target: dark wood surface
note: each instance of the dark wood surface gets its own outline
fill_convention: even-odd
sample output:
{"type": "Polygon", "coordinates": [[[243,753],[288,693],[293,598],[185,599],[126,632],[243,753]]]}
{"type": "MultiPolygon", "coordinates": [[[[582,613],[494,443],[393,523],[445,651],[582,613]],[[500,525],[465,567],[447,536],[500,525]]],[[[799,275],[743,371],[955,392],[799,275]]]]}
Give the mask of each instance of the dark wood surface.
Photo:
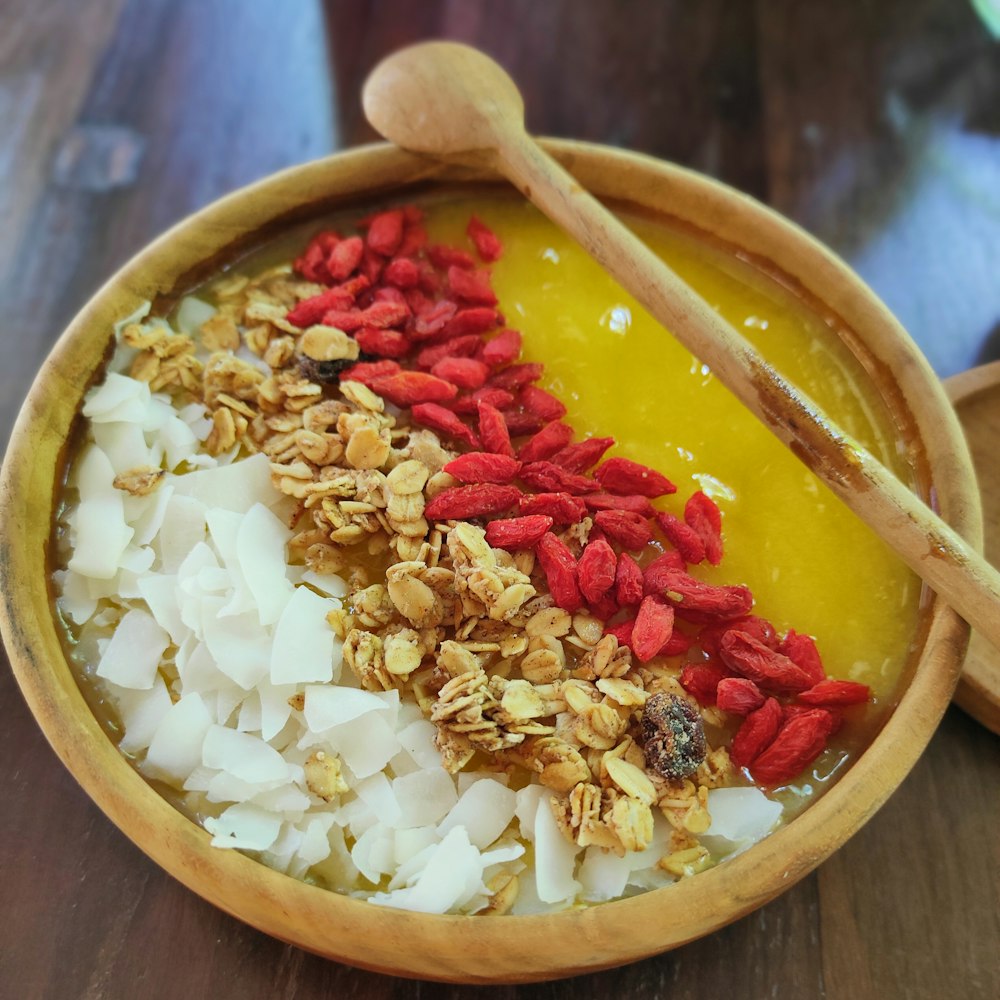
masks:
{"type": "MultiPolygon", "coordinates": [[[[104,277],[170,223],[223,193],[279,168],[372,138],[358,109],[359,84],[378,56],[419,37],[446,36],[476,43],[505,63],[525,91],[532,130],[627,146],[694,167],[767,201],[842,253],[896,311],[942,377],[1000,354],[1000,47],[964,0],[644,0],[330,0],[326,8],[306,0],[8,0],[0,9],[0,425],[4,441],[33,373],[63,326],[104,277]]],[[[394,980],[319,959],[265,937],[214,910],[156,868],[99,813],[56,760],[28,713],[5,662],[0,676],[0,999],[42,998],[417,997],[421,996],[572,997],[992,998],[1000,995],[1000,758],[997,739],[953,708],[916,769],[877,817],[818,871],[765,908],[707,939],[623,969],[559,983],[478,990],[394,980]]]]}

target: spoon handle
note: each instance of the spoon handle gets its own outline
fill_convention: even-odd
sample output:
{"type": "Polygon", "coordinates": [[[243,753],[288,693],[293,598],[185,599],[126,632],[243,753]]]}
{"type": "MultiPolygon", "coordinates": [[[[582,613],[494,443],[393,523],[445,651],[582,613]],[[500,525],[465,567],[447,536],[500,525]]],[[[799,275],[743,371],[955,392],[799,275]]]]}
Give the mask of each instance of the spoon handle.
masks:
{"type": "Polygon", "coordinates": [[[783,379],[737,331],[688,286],[642,242],[519,128],[502,128],[496,152],[496,167],[537,207],[572,236],[654,316],[809,467],[925,581],[995,646],[1000,648],[1000,574],[870,453],[831,422],[810,398],[783,379]]]}

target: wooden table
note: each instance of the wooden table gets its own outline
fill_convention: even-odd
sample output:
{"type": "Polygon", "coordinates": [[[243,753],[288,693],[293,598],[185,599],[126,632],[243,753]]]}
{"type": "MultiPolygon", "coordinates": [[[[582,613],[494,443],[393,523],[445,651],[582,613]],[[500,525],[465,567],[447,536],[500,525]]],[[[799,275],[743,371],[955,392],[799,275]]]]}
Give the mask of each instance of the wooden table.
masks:
{"type": "MultiPolygon", "coordinates": [[[[506,0],[330,0],[327,10],[307,0],[10,0],[0,15],[0,289],[0,420],[5,438],[29,381],[55,337],[93,289],[134,251],[175,220],[227,191],[279,168],[370,138],[357,104],[360,81],[380,54],[423,36],[449,36],[477,44],[501,59],[526,91],[533,130],[623,145],[692,166],[771,203],[843,254],[899,315],[942,376],[1000,354],[1000,66],[997,43],[963,0],[698,0],[506,0]]],[[[575,981],[485,991],[496,996],[939,998],[1000,996],[999,759],[997,739],[953,708],[916,769],[877,817],[819,870],[773,903],[721,932],[662,957],[575,981]]],[[[0,998],[267,997],[474,995],[472,988],[432,986],[359,972],[282,945],[217,912],[157,869],[98,812],[48,750],[5,667],[0,672],[0,762],[0,998]]]]}

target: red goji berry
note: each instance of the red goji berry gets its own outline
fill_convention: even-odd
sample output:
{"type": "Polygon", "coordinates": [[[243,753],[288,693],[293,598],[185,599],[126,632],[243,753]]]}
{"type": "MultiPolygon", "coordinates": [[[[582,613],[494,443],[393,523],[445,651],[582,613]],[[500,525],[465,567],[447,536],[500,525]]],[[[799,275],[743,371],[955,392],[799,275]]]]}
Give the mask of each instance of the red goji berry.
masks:
{"type": "Polygon", "coordinates": [[[760,707],[765,702],[765,696],[753,681],[747,678],[739,677],[726,677],[719,681],[716,691],[716,703],[721,710],[731,713],[744,716],[760,707]]]}
{"type": "Polygon", "coordinates": [[[593,511],[608,510],[619,510],[630,511],[645,517],[651,517],[655,511],[647,498],[640,496],[621,496],[604,492],[596,492],[588,495],[585,499],[588,508],[593,511]]]}
{"type": "Polygon", "coordinates": [[[454,297],[470,304],[480,306],[494,306],[497,302],[497,298],[490,285],[490,278],[488,272],[464,269],[456,266],[448,267],[447,280],[449,289],[454,297]]]}
{"type": "Polygon", "coordinates": [[[464,415],[477,415],[479,403],[487,403],[497,409],[498,411],[507,406],[514,400],[511,394],[505,391],[486,386],[467,395],[459,395],[450,405],[454,412],[464,415]]]}
{"type": "Polygon", "coordinates": [[[635,494],[647,497],[656,497],[676,492],[676,486],[660,473],[648,467],[625,458],[618,457],[607,460],[595,470],[595,476],[606,492],[629,495],[635,494]]]}
{"type": "Polygon", "coordinates": [[[583,605],[583,599],[578,586],[576,561],[570,551],[562,541],[551,532],[547,532],[536,545],[536,555],[546,578],[551,596],[558,606],[572,614],[579,610],[583,605]]]}
{"type": "Polygon", "coordinates": [[[798,715],[812,711],[822,711],[827,713],[828,719],[829,736],[835,735],[843,723],[843,717],[840,706],[812,706],[807,704],[787,703],[782,706],[783,724],[798,715]]]}
{"type": "Polygon", "coordinates": [[[530,362],[511,365],[492,375],[489,381],[492,386],[511,391],[515,391],[524,387],[540,378],[544,371],[544,365],[536,362],[530,362]]]}
{"type": "Polygon", "coordinates": [[[418,223],[408,223],[404,229],[403,237],[396,251],[397,257],[411,257],[425,246],[428,238],[426,228],[418,223]]]}
{"type": "Polygon", "coordinates": [[[815,640],[810,636],[797,633],[791,628],[777,647],[778,651],[790,659],[805,672],[813,684],[818,684],[827,676],[815,640]]]}
{"type": "Polygon", "coordinates": [[[513,458],[515,454],[504,418],[498,409],[485,400],[480,400],[477,404],[479,433],[483,448],[488,451],[513,458]]]}
{"type": "Polygon", "coordinates": [[[486,452],[468,452],[453,459],[444,465],[443,470],[462,483],[487,483],[504,484],[511,483],[516,477],[521,464],[518,460],[507,456],[486,452]]]}
{"type": "Polygon", "coordinates": [[[607,621],[614,617],[620,609],[614,595],[614,590],[610,590],[598,599],[586,602],[588,609],[593,616],[602,621],[607,621]]]}
{"type": "Polygon", "coordinates": [[[466,230],[467,234],[472,241],[480,258],[487,262],[494,262],[502,256],[503,246],[498,236],[474,215],[470,219],[466,230]]]}
{"type": "Polygon", "coordinates": [[[761,707],[749,713],[734,736],[729,751],[730,759],[739,767],[748,767],[771,744],[778,732],[782,722],[782,708],[775,698],[769,697],[761,707]]]}
{"type": "Polygon", "coordinates": [[[391,302],[398,306],[405,307],[406,311],[403,318],[409,318],[410,312],[405,295],[399,288],[387,285],[383,285],[373,291],[372,298],[372,304],[377,303],[391,302]]]}
{"type": "Polygon", "coordinates": [[[617,564],[617,560],[614,551],[606,541],[598,540],[590,540],[583,549],[577,567],[578,583],[580,591],[593,611],[594,605],[605,601],[614,588],[617,564]]]}
{"type": "Polygon", "coordinates": [[[286,318],[288,322],[302,329],[318,324],[326,313],[333,309],[346,309],[352,305],[354,297],[337,287],[327,290],[317,295],[303,300],[287,313],[286,318]]]}
{"type": "Polygon", "coordinates": [[[788,693],[805,691],[813,684],[805,672],[787,657],[769,648],[747,633],[732,630],[725,633],[719,644],[719,654],[724,663],[735,672],[754,681],[762,689],[775,692],[788,693]]]}
{"type": "Polygon", "coordinates": [[[407,319],[410,315],[409,307],[404,302],[386,301],[377,301],[365,309],[339,310],[331,310],[324,315],[323,324],[336,327],[346,332],[351,332],[362,327],[367,326],[383,329],[398,325],[407,319]]]}
{"type": "Polygon", "coordinates": [[[615,594],[617,603],[623,607],[631,606],[639,604],[643,597],[643,574],[641,569],[632,557],[627,553],[622,553],[618,558],[615,581],[615,594]]]}
{"type": "Polygon", "coordinates": [[[541,430],[548,421],[536,415],[513,409],[504,409],[503,414],[512,437],[532,435],[541,430]]]}
{"type": "Polygon", "coordinates": [[[662,573],[657,581],[663,587],[662,594],[675,608],[677,615],[685,620],[700,624],[713,623],[745,616],[750,610],[754,600],[749,589],[743,585],[729,586],[715,586],[696,579],[683,572],[676,572],[672,574],[662,573]]]}
{"type": "Polygon", "coordinates": [[[385,257],[390,257],[396,253],[402,240],[405,219],[402,211],[394,209],[376,214],[371,220],[367,232],[366,242],[369,249],[385,257]]]}
{"type": "Polygon", "coordinates": [[[703,707],[716,704],[718,686],[722,679],[731,675],[730,671],[722,664],[717,661],[711,660],[700,663],[684,665],[679,678],[680,685],[697,700],[703,707]]]}
{"type": "Polygon", "coordinates": [[[787,783],[796,777],[817,758],[825,747],[830,731],[830,715],[821,708],[799,714],[784,723],[768,747],[758,754],[749,765],[750,772],[757,783],[773,786],[787,783]]]}
{"type": "Polygon", "coordinates": [[[543,514],[552,517],[556,525],[568,525],[580,523],[586,512],[586,508],[580,498],[565,492],[544,492],[531,495],[523,495],[518,503],[521,514],[543,514]]]}
{"type": "Polygon", "coordinates": [[[665,552],[648,564],[644,571],[644,593],[661,596],[669,583],[678,572],[684,573],[686,567],[683,560],[677,552],[671,550],[665,552]]]}
{"type": "Polygon", "coordinates": [[[692,637],[675,627],[672,637],[667,644],[661,651],[660,655],[665,657],[682,655],[687,652],[693,644],[692,637]]]}
{"type": "Polygon", "coordinates": [[[696,532],[703,544],[705,555],[711,565],[719,565],[723,556],[723,546],[721,534],[721,513],[714,501],[701,491],[696,491],[686,502],[684,510],[684,519],[688,526],[696,532]]]}
{"type": "Polygon", "coordinates": [[[383,273],[383,280],[389,284],[401,289],[409,289],[414,288],[419,284],[420,274],[419,268],[415,261],[407,257],[396,257],[387,264],[383,273]]]}
{"type": "Polygon", "coordinates": [[[488,367],[482,362],[466,357],[446,357],[437,362],[430,371],[438,377],[450,382],[462,389],[473,390],[480,388],[484,384],[489,373],[488,367]]]}
{"type": "MultiPolygon", "coordinates": [[[[414,403],[411,412],[414,422],[432,429],[438,432],[465,442],[475,449],[480,448],[480,443],[470,428],[461,421],[459,417],[450,410],[434,402],[414,403]]],[[[374,391],[379,391],[373,387],[374,391]]]]}
{"type": "Polygon", "coordinates": [[[433,266],[445,272],[452,266],[468,269],[474,269],[476,265],[475,259],[467,252],[451,246],[438,244],[427,247],[427,255],[433,266]]]}
{"type": "Polygon", "coordinates": [[[508,485],[477,484],[473,485],[447,488],[430,500],[425,507],[424,515],[429,520],[435,521],[446,520],[461,520],[501,513],[516,504],[521,492],[516,487],[508,485]]]}
{"type": "Polygon", "coordinates": [[[379,281],[385,262],[384,258],[379,254],[366,245],[360,268],[361,272],[366,278],[373,285],[379,281]]]}
{"type": "Polygon", "coordinates": [[[484,343],[479,356],[483,362],[493,368],[513,362],[521,354],[522,338],[520,332],[512,329],[503,329],[495,337],[484,343]]]}
{"type": "Polygon", "coordinates": [[[382,376],[373,380],[370,385],[373,391],[398,406],[406,407],[425,402],[438,402],[454,398],[458,390],[453,384],[429,374],[415,371],[403,371],[395,374],[382,376]]]}
{"type": "Polygon", "coordinates": [[[494,308],[474,306],[476,307],[460,309],[444,325],[441,332],[444,336],[451,337],[474,333],[483,333],[493,329],[502,321],[499,313],[494,308]]]}
{"type": "Polygon", "coordinates": [[[405,290],[404,294],[406,302],[414,316],[418,316],[427,313],[433,304],[431,299],[427,296],[423,290],[419,288],[411,288],[405,290]]]}
{"type": "Polygon", "coordinates": [[[596,484],[589,478],[570,473],[558,466],[546,461],[537,461],[525,464],[520,473],[522,481],[539,492],[565,492],[573,494],[582,494],[596,489],[596,484]]]}
{"type": "Polygon", "coordinates": [[[465,358],[473,356],[481,345],[481,338],[476,334],[470,334],[451,339],[422,349],[417,354],[414,360],[417,367],[431,370],[435,364],[446,358],[465,358]]]}
{"type": "Polygon", "coordinates": [[[380,378],[401,372],[401,366],[396,362],[389,359],[375,362],[359,362],[341,372],[339,376],[339,381],[357,381],[371,388],[374,381],[380,378]]]}
{"type": "Polygon", "coordinates": [[[674,610],[662,600],[649,595],[642,600],[636,618],[631,639],[632,652],[641,663],[647,663],[661,652],[672,636],[674,623],[674,610]]]}
{"type": "Polygon", "coordinates": [[[354,236],[340,241],[331,249],[326,262],[328,272],[333,281],[344,281],[355,271],[360,264],[364,253],[364,243],[360,237],[354,236]]]}
{"type": "Polygon", "coordinates": [[[612,626],[605,625],[604,635],[614,635],[618,642],[619,646],[625,647],[631,649],[631,641],[635,623],[635,617],[612,626]]]}
{"type": "Polygon", "coordinates": [[[870,699],[870,689],[868,685],[846,680],[827,678],[799,694],[799,700],[807,705],[822,706],[840,706],[858,704],[866,702],[870,699]]]}
{"type": "Polygon", "coordinates": [[[757,616],[749,615],[716,625],[704,626],[698,634],[698,643],[702,650],[711,656],[717,656],[720,642],[725,633],[732,630],[747,633],[771,649],[778,649],[778,639],[773,625],[768,621],[757,616]]]}
{"type": "Polygon", "coordinates": [[[380,357],[397,358],[405,356],[409,352],[410,343],[407,337],[398,331],[378,329],[373,327],[365,327],[355,332],[354,338],[363,352],[380,357]]]}
{"type": "Polygon", "coordinates": [[[626,549],[638,552],[651,541],[653,534],[647,520],[640,515],[628,511],[614,510],[602,510],[595,513],[594,518],[595,524],[613,540],[626,549]]]}
{"type": "Polygon", "coordinates": [[[519,402],[527,412],[537,416],[547,422],[561,419],[566,414],[566,407],[560,400],[546,391],[537,387],[529,385],[522,390],[519,398],[519,402]]]}
{"type": "Polygon", "coordinates": [[[509,550],[533,549],[540,540],[553,526],[553,519],[545,515],[531,515],[506,519],[496,519],[489,521],[486,527],[486,540],[492,547],[509,550]]]}
{"type": "Polygon", "coordinates": [[[329,284],[331,279],[326,269],[326,259],[331,249],[341,238],[340,234],[330,229],[317,234],[309,241],[302,255],[294,260],[293,265],[294,270],[310,281],[323,284],[329,284]]]}
{"type": "Polygon", "coordinates": [[[436,303],[426,312],[416,316],[413,327],[413,334],[416,339],[425,340],[442,333],[447,325],[455,316],[457,312],[457,305],[449,300],[443,299],[436,303]]]}
{"type": "Polygon", "coordinates": [[[551,458],[552,462],[574,473],[581,473],[585,472],[598,462],[606,451],[615,444],[615,439],[611,437],[595,438],[593,437],[568,445],[551,458]]]}
{"type": "Polygon", "coordinates": [[[657,511],[654,516],[657,523],[665,537],[688,564],[697,564],[705,559],[705,550],[703,541],[694,529],[669,512],[657,511]]]}
{"type": "Polygon", "coordinates": [[[547,460],[564,446],[573,436],[573,429],[557,420],[549,423],[522,445],[519,451],[519,456],[523,462],[531,462],[547,460]]]}

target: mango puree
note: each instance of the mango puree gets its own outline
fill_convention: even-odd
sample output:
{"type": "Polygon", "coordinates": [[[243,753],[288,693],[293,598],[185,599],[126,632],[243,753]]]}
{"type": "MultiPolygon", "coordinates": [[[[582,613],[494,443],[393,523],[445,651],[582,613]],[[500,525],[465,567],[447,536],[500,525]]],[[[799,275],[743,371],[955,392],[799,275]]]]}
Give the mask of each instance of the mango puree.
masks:
{"type": "MultiPolygon", "coordinates": [[[[891,701],[917,627],[920,583],[913,573],[712,376],[572,241],[520,198],[482,194],[427,206],[431,240],[461,245],[468,216],[474,212],[504,240],[505,254],[493,267],[494,286],[509,325],[524,332],[524,358],[546,363],[542,384],[567,404],[567,419],[579,436],[614,435],[618,445],[612,452],[656,467],[676,483],[679,493],[656,504],[679,514],[689,493],[701,488],[715,498],[723,511],[726,554],[720,567],[697,567],[695,574],[716,583],[747,583],[756,597],[755,612],[771,620],[781,632],[790,627],[815,636],[829,675],[869,683],[883,708],[891,701]]],[[[907,482],[914,479],[890,413],[857,360],[822,318],[775,280],[748,263],[679,229],[628,216],[626,222],[727,320],[743,332],[778,370],[812,396],[839,424],[907,482]]],[[[884,712],[868,708],[865,720],[873,724],[884,712]]]]}

